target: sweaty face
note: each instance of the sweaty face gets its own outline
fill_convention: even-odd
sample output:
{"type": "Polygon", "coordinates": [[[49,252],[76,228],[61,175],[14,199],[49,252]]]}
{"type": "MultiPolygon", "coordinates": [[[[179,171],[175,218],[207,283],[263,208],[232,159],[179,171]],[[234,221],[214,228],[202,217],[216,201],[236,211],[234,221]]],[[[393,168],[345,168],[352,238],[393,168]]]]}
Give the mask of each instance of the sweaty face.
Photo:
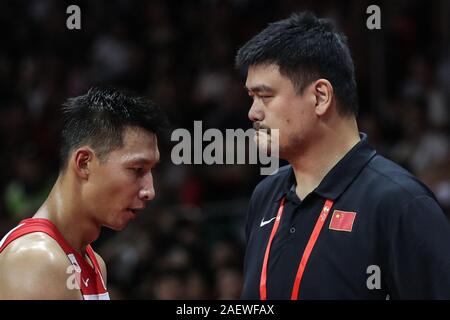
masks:
{"type": "Polygon", "coordinates": [[[249,118],[254,124],[255,129],[261,128],[265,129],[269,132],[268,137],[265,133],[259,132],[256,136],[257,142],[260,148],[267,149],[267,141],[273,140],[273,129],[279,129],[279,157],[289,160],[289,158],[300,152],[305,142],[313,139],[313,129],[315,124],[316,118],[314,111],[315,97],[310,91],[308,86],[301,95],[296,91],[290,79],[280,74],[278,65],[273,64],[251,66],[248,70],[246,85],[249,95],[253,98],[253,102],[248,114],[249,118]]]}
{"type": "Polygon", "coordinates": [[[110,152],[102,162],[96,157],[91,161],[89,169],[89,178],[84,190],[85,196],[90,206],[89,212],[98,223],[115,230],[121,230],[126,226],[130,219],[134,219],[145,206],[146,202],[152,200],[155,196],[153,181],[152,170],[159,160],[159,154],[156,135],[136,127],[127,127],[123,134],[123,147],[110,152]]]}

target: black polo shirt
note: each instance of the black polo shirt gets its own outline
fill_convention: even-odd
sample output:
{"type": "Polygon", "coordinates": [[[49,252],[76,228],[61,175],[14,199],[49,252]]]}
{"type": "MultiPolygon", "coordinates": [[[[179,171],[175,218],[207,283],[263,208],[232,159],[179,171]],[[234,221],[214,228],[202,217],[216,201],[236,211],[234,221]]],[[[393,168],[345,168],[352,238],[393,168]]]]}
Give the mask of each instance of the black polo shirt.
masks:
{"type": "Polygon", "coordinates": [[[324,178],[318,187],[301,201],[295,193],[295,177],[291,166],[283,167],[274,175],[268,177],[258,184],[251,198],[247,215],[246,232],[247,244],[244,267],[244,283],[242,299],[259,299],[259,286],[264,255],[281,199],[286,196],[284,212],[270,251],[267,275],[267,299],[290,299],[293,286],[300,260],[326,199],[330,199],[334,202],[306,266],[300,286],[299,299],[386,299],[387,295],[392,299],[450,299],[450,225],[431,191],[407,171],[379,154],[367,144],[367,136],[362,133],[360,142],[352,148],[324,178]],[[330,225],[334,210],[348,212],[346,226],[336,229],[334,223],[330,225]]]}

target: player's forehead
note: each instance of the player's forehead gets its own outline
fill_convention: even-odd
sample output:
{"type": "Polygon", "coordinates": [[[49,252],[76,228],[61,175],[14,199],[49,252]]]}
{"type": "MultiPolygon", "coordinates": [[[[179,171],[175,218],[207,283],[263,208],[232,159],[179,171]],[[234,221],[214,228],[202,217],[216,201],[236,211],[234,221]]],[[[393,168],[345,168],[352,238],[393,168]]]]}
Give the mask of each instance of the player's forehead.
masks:
{"type": "Polygon", "coordinates": [[[157,138],[156,134],[139,127],[125,127],[122,136],[123,143],[122,147],[112,152],[112,155],[119,157],[124,161],[139,163],[158,162],[160,157],[157,138]]]}

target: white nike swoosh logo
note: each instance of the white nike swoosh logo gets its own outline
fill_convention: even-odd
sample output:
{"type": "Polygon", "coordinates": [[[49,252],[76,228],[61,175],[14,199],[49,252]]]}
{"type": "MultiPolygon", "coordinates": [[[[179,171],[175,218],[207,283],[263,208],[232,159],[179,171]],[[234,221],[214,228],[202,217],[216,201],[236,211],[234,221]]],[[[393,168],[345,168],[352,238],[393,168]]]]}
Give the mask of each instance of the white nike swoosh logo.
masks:
{"type": "Polygon", "coordinates": [[[83,280],[84,285],[87,287],[88,287],[88,283],[90,279],[88,277],[85,282],[85,280],[83,280]]]}
{"type": "Polygon", "coordinates": [[[275,218],[276,220],[276,216],[266,221],[264,221],[264,217],[261,222],[260,227],[262,227],[267,224],[271,223],[275,218]]]}

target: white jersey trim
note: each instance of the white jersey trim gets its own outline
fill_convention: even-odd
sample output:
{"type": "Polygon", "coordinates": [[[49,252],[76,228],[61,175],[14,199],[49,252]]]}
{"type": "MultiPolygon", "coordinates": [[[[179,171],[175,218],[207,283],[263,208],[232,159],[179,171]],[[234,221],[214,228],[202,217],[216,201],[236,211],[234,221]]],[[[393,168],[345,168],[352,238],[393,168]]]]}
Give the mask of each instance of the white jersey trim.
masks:
{"type": "Polygon", "coordinates": [[[0,247],[2,247],[4,243],[10,234],[11,234],[17,229],[25,224],[26,223],[21,223],[23,224],[20,224],[12,229],[4,236],[0,242],[0,247]]]}
{"type": "Polygon", "coordinates": [[[84,300],[110,300],[109,294],[107,291],[106,293],[98,294],[87,295],[83,295],[84,300]]]}

